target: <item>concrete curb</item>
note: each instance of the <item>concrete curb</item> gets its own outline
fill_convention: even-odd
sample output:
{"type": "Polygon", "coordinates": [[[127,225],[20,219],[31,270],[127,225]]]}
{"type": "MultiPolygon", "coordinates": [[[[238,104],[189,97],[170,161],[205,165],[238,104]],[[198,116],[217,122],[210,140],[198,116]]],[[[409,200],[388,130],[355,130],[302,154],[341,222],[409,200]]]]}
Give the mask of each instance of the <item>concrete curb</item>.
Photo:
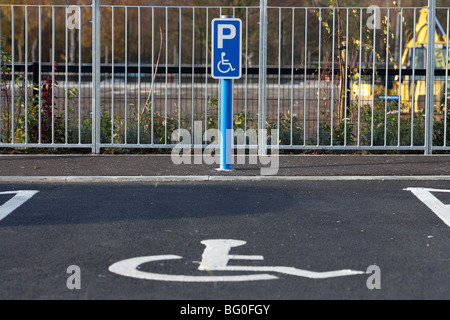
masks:
{"type": "Polygon", "coordinates": [[[0,177],[0,183],[115,183],[138,182],[209,182],[249,181],[253,182],[276,181],[450,181],[450,176],[212,176],[204,175],[202,176],[6,176],[0,177]]]}

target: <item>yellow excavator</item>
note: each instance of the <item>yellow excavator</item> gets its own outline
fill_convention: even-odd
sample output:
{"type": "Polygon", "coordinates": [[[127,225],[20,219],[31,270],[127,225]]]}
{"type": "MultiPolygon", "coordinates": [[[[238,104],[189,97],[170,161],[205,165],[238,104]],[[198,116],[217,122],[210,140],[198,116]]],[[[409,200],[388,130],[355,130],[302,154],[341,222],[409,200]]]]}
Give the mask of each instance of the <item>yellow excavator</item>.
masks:
{"type": "MultiPolygon", "coordinates": [[[[387,100],[396,101],[401,100],[402,112],[406,113],[410,113],[413,106],[416,113],[423,111],[425,107],[426,87],[426,80],[424,75],[403,75],[400,77],[396,76],[394,81],[388,86],[387,95],[385,85],[376,85],[373,93],[371,84],[362,84],[360,91],[357,82],[353,82],[353,94],[357,96],[359,92],[361,92],[361,96],[371,97],[375,93],[375,99],[381,101],[387,100]]],[[[426,69],[426,65],[428,28],[428,9],[421,9],[420,14],[415,27],[415,35],[407,43],[401,61],[401,68],[406,69],[415,70],[426,69]]],[[[438,20],[435,25],[437,25],[435,39],[435,53],[436,69],[440,70],[444,70],[450,65],[447,61],[449,40],[438,20]]],[[[444,105],[446,93],[446,81],[445,76],[436,76],[434,89],[435,97],[435,103],[438,107],[444,105]]],[[[448,83],[448,94],[450,94],[450,80],[448,83]]]]}
{"type": "MultiPolygon", "coordinates": [[[[427,44],[428,30],[428,9],[421,9],[419,18],[416,27],[416,37],[415,41],[416,45],[414,51],[414,37],[407,43],[405,51],[402,58],[402,67],[409,69],[426,69],[427,44]]],[[[400,93],[401,101],[406,112],[410,111],[414,104],[414,112],[420,112],[425,108],[426,85],[425,76],[412,76],[408,75],[403,77],[401,82],[398,81],[398,76],[394,83],[393,90],[400,93]]],[[[435,65],[437,70],[445,70],[448,66],[446,59],[448,55],[447,48],[449,43],[448,38],[438,20],[437,25],[435,39],[435,65]]],[[[434,88],[435,102],[436,106],[442,106],[445,102],[446,87],[445,82],[445,76],[436,76],[434,88]]]]}

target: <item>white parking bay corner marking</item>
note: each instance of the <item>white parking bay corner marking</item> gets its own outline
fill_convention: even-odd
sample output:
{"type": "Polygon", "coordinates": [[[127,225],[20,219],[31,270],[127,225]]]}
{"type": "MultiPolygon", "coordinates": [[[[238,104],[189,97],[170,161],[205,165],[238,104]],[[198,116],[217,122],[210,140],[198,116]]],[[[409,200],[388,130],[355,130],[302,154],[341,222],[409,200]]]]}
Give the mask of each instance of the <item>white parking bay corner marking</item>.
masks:
{"type": "Polygon", "coordinates": [[[432,192],[440,193],[450,193],[450,190],[435,189],[427,188],[408,188],[404,191],[410,191],[440,218],[446,225],[450,227],[450,204],[447,205],[442,203],[437,197],[432,194],[432,192]]]}
{"type": "Polygon", "coordinates": [[[7,216],[26,202],[36,194],[40,191],[32,190],[21,190],[19,191],[12,191],[0,192],[0,195],[6,195],[15,194],[15,196],[0,206],[0,221],[7,217],[7,216]]]}

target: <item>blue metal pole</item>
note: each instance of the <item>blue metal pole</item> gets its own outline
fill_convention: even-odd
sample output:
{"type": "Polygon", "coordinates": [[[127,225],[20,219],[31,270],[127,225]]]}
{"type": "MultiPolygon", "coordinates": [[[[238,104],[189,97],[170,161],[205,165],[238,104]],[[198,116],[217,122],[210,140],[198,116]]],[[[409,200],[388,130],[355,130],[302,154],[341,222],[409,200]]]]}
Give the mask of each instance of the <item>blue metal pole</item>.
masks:
{"type": "Polygon", "coordinates": [[[221,104],[220,137],[220,170],[231,170],[231,163],[232,141],[233,137],[232,130],[232,114],[233,92],[233,79],[220,79],[221,89],[221,104]]]}

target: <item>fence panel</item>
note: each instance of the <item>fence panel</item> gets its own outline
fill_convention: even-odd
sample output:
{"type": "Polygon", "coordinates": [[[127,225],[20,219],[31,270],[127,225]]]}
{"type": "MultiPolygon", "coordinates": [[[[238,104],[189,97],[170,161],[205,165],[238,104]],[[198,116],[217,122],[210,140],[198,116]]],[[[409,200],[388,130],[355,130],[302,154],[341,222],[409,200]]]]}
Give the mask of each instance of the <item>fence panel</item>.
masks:
{"type": "Polygon", "coordinates": [[[172,133],[177,129],[186,129],[192,132],[193,145],[195,122],[201,122],[203,131],[218,127],[219,119],[219,83],[211,77],[210,59],[211,33],[210,27],[213,19],[225,14],[232,14],[243,21],[245,71],[241,80],[235,82],[234,112],[236,126],[245,130],[249,128],[256,119],[258,98],[256,94],[258,86],[257,59],[258,33],[259,7],[222,8],[218,7],[192,7],[116,6],[102,6],[102,47],[105,51],[102,55],[102,67],[106,72],[102,72],[102,122],[108,122],[108,130],[102,130],[101,147],[153,148],[171,148],[177,143],[172,138],[172,133]]]}
{"type": "MultiPolygon", "coordinates": [[[[0,116],[0,147],[37,147],[41,148],[54,147],[92,147],[92,129],[91,122],[92,104],[90,100],[92,83],[91,68],[85,68],[84,63],[91,63],[90,56],[92,27],[86,23],[78,29],[71,28],[68,18],[70,11],[68,6],[44,5],[0,5],[1,69],[0,116]]],[[[92,21],[92,6],[77,6],[76,19],[92,21]]]]}
{"type": "MultiPolygon", "coordinates": [[[[428,131],[433,138],[434,149],[444,149],[448,146],[446,134],[448,113],[446,108],[448,93],[448,35],[437,19],[436,58],[439,64],[434,75],[434,100],[431,107],[434,130],[426,130],[426,97],[427,81],[425,77],[427,72],[427,34],[428,12],[426,8],[367,7],[353,8],[269,7],[268,12],[269,25],[268,36],[272,41],[269,51],[269,64],[274,70],[268,76],[268,112],[270,125],[280,129],[282,149],[417,150],[427,151],[426,138],[428,131]]],[[[448,20],[448,8],[437,8],[438,18],[448,20]]]]}
{"type": "MultiPolygon", "coordinates": [[[[266,6],[266,1],[261,1],[261,6],[243,7],[100,5],[100,0],[94,0],[92,5],[0,5],[1,86],[0,99],[0,147],[91,148],[95,154],[102,148],[143,148],[164,149],[174,147],[178,141],[172,135],[176,129],[186,129],[192,133],[190,144],[198,144],[196,130],[217,129],[219,124],[219,83],[210,76],[211,20],[225,14],[235,16],[243,20],[243,78],[234,82],[234,128],[246,130],[257,128],[278,129],[281,150],[342,150],[449,151],[449,50],[450,8],[435,8],[435,66],[430,68],[428,53],[428,8],[367,7],[347,8],[266,6]],[[428,72],[435,69],[432,88],[428,72]]],[[[236,147],[263,149],[265,144],[260,141],[259,145],[248,143],[236,147]]],[[[203,138],[201,142],[204,147],[209,143],[203,138]]]]}

